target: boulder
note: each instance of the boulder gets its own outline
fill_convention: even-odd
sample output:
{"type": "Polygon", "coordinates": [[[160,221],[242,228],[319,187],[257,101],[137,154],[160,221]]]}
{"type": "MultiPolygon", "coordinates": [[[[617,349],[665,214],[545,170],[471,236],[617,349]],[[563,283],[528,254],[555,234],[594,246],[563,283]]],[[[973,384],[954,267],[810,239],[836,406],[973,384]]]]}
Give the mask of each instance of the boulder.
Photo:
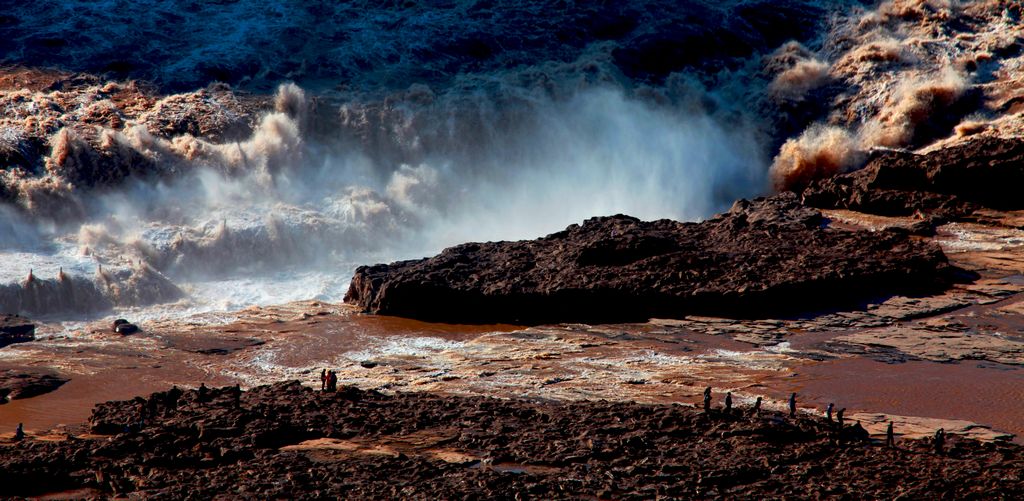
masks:
{"type": "Polygon", "coordinates": [[[13,368],[0,369],[0,405],[10,400],[31,398],[40,395],[48,393],[60,387],[70,380],[55,373],[38,369],[17,367],[13,368]]]}
{"type": "Polygon", "coordinates": [[[471,243],[453,247],[432,258],[361,267],[356,270],[345,300],[369,312],[447,322],[502,322],[525,323],[642,321],[652,317],[679,318],[691,314],[709,314],[738,318],[813,312],[890,295],[928,292],[948,285],[951,274],[946,258],[938,246],[902,232],[854,231],[832,227],[819,211],[801,205],[794,194],[782,194],[771,198],[737,202],[730,211],[698,224],[665,220],[646,222],[624,215],[594,218],[534,241],[471,243]]]}
{"type": "Polygon", "coordinates": [[[11,344],[32,341],[35,339],[35,325],[25,318],[16,315],[4,314],[0,314],[0,348],[11,344]]]}
{"type": "Polygon", "coordinates": [[[140,331],[140,329],[137,325],[129,323],[125,323],[115,326],[115,332],[122,335],[128,335],[136,333],[140,331]]]}

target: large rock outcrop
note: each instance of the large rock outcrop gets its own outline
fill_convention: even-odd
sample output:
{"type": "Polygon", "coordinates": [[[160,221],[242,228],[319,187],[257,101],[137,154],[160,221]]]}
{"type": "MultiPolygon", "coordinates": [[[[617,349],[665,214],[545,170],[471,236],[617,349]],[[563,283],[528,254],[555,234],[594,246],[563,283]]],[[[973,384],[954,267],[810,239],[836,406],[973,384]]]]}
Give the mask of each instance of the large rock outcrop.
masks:
{"type": "Polygon", "coordinates": [[[702,223],[685,223],[669,220],[646,222],[623,215],[590,219],[581,224],[533,241],[470,243],[450,248],[432,258],[357,268],[345,300],[375,313],[451,322],[507,322],[530,323],[577,321],[592,322],[644,320],[651,317],[675,318],[695,313],[742,317],[807,312],[889,294],[928,290],[944,284],[948,277],[946,257],[937,246],[899,232],[850,231],[831,227],[819,211],[802,206],[792,193],[771,198],[737,202],[730,211],[702,223]]]}
{"type": "Polygon", "coordinates": [[[873,158],[863,169],[814,182],[802,192],[803,200],[810,205],[823,208],[838,208],[885,215],[908,215],[918,211],[930,212],[949,217],[960,216],[978,207],[1011,210],[1024,209],[1024,198],[1021,194],[1021,188],[1024,184],[1024,139],[1008,139],[985,137],[922,154],[899,151],[886,152],[873,158]]]}

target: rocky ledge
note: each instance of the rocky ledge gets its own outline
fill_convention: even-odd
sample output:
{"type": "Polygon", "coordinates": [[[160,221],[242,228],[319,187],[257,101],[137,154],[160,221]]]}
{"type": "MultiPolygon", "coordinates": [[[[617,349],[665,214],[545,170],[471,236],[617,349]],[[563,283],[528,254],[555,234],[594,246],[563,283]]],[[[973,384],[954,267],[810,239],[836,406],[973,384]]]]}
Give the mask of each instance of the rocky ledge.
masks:
{"type": "Polygon", "coordinates": [[[241,392],[235,388],[162,392],[143,398],[99,405],[90,421],[94,432],[117,434],[99,437],[0,442],[0,496],[180,498],[185,491],[195,498],[272,499],[405,498],[426,499],[534,497],[540,499],[585,498],[589,499],[850,497],[857,498],[1020,498],[1024,493],[1024,450],[1013,444],[975,442],[950,435],[939,454],[930,441],[897,440],[895,449],[871,443],[858,424],[849,422],[843,429],[819,416],[788,416],[765,410],[755,416],[748,406],[727,412],[719,406],[706,413],[689,407],[600,402],[559,403],[411,394],[386,395],[346,387],[337,392],[315,392],[293,381],[241,392]]]}
{"type": "Polygon", "coordinates": [[[883,215],[909,215],[919,211],[945,217],[959,217],[981,207],[1005,210],[1024,210],[1024,198],[1020,193],[1020,187],[1024,185],[1024,139],[1012,139],[985,137],[922,154],[900,151],[890,151],[875,156],[863,169],[814,182],[804,190],[802,195],[804,202],[814,207],[844,209],[883,215]]]}
{"type": "Polygon", "coordinates": [[[35,326],[30,320],[16,315],[6,314],[0,314],[0,348],[11,344],[32,341],[35,339],[35,326]]]}
{"type": "Polygon", "coordinates": [[[896,293],[914,293],[942,287],[951,278],[946,258],[937,245],[916,238],[903,231],[855,231],[832,227],[819,211],[802,206],[795,195],[788,193],[769,198],[737,202],[730,211],[702,223],[686,223],[669,220],[646,222],[622,215],[589,219],[581,224],[533,241],[470,243],[449,248],[432,258],[357,268],[345,300],[369,312],[447,322],[511,322],[516,323],[641,321],[652,317],[677,318],[693,313],[721,315],[733,318],[782,315],[831,308],[896,293]]]}
{"type": "Polygon", "coordinates": [[[10,400],[31,398],[40,395],[48,393],[60,387],[69,380],[56,374],[51,371],[32,368],[0,368],[0,404],[5,404],[10,400]]]}

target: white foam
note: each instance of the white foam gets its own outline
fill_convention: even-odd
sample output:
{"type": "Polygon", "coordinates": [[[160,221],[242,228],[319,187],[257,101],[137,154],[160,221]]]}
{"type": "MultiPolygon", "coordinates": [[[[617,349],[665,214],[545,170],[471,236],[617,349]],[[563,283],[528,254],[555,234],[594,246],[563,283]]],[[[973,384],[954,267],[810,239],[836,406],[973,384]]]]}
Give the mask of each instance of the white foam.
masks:
{"type": "Polygon", "coordinates": [[[355,362],[391,357],[416,357],[433,358],[447,351],[467,351],[467,344],[463,342],[452,341],[434,337],[393,337],[381,340],[372,339],[373,346],[362,350],[343,354],[346,359],[355,362]]]}

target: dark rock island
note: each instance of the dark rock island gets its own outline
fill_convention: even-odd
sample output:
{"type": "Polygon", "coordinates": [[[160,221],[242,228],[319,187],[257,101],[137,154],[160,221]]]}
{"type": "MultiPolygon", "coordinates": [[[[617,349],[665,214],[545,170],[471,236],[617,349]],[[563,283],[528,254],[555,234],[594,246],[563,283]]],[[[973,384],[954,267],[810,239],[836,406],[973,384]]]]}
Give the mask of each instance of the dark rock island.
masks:
{"type": "Polygon", "coordinates": [[[471,243],[448,248],[434,258],[358,267],[345,300],[374,313],[450,322],[511,322],[516,323],[642,321],[652,317],[677,318],[689,314],[719,314],[735,318],[791,314],[867,300],[882,295],[933,290],[949,282],[947,259],[937,245],[898,231],[854,231],[833,227],[819,211],[803,206],[791,192],[770,198],[736,202],[730,211],[698,224],[665,220],[648,222],[622,215],[594,218],[534,241],[471,243]]]}
{"type": "Polygon", "coordinates": [[[5,404],[10,400],[31,398],[54,391],[70,380],[52,371],[42,369],[23,367],[0,368],[0,404],[5,404]]]}

